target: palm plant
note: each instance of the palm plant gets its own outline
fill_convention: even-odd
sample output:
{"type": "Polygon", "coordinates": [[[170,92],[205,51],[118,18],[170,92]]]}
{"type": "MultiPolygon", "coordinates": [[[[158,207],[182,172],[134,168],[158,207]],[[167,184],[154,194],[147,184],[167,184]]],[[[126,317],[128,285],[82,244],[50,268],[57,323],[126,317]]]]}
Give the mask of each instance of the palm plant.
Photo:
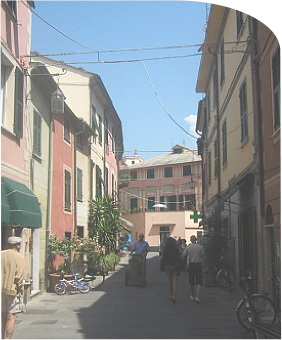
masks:
{"type": "Polygon", "coordinates": [[[103,197],[99,197],[95,200],[91,200],[89,206],[88,234],[91,239],[96,239],[99,247],[104,248],[106,254],[115,251],[116,242],[120,229],[120,214],[117,201],[112,197],[107,195],[103,197]]]}

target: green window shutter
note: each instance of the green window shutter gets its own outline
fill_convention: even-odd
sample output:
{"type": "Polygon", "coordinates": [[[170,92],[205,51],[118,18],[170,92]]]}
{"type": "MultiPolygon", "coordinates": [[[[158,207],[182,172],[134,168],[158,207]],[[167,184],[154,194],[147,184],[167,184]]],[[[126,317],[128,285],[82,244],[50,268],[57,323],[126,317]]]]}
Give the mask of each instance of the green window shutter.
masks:
{"type": "Polygon", "coordinates": [[[33,120],[33,153],[38,156],[41,157],[41,129],[42,119],[38,112],[34,111],[33,120]]]}
{"type": "Polygon", "coordinates": [[[69,171],[65,170],[65,210],[70,211],[71,209],[71,175],[69,171]]]}
{"type": "Polygon", "coordinates": [[[102,172],[99,166],[97,164],[96,167],[96,197],[101,197],[102,195],[102,185],[101,180],[102,172]]]}
{"type": "Polygon", "coordinates": [[[280,47],[278,47],[272,59],[272,69],[273,83],[274,103],[274,130],[277,131],[280,127],[280,47]]]}
{"type": "Polygon", "coordinates": [[[82,202],[83,200],[83,192],[82,181],[83,173],[81,169],[77,168],[77,201],[78,201],[82,202]]]}
{"type": "Polygon", "coordinates": [[[19,138],[23,138],[23,98],[24,80],[24,76],[20,69],[16,66],[15,75],[15,92],[14,113],[14,131],[15,135],[19,138]]]}

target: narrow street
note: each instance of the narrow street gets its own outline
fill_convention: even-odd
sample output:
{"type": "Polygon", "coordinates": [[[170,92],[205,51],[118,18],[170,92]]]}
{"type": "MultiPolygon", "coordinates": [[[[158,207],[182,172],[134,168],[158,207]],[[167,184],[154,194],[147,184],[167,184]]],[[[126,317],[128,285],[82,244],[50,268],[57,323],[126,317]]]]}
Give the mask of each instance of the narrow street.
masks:
{"type": "Polygon", "coordinates": [[[202,304],[197,304],[189,299],[188,277],[186,273],[181,275],[178,286],[177,303],[173,304],[169,298],[167,278],[165,274],[159,274],[159,258],[157,253],[149,253],[147,260],[147,284],[145,288],[135,285],[125,286],[124,276],[128,257],[122,259],[115,272],[112,272],[103,285],[96,291],[91,291],[87,294],[83,294],[74,292],[70,295],[59,296],[53,293],[46,293],[33,299],[28,303],[26,312],[18,316],[13,338],[18,339],[22,338],[35,339],[81,339],[86,338],[111,339],[115,338],[126,339],[202,339],[206,338],[219,339],[228,339],[241,338],[245,336],[244,331],[237,322],[235,310],[241,296],[241,292],[235,289],[230,293],[217,287],[203,287],[201,293],[202,304]]]}

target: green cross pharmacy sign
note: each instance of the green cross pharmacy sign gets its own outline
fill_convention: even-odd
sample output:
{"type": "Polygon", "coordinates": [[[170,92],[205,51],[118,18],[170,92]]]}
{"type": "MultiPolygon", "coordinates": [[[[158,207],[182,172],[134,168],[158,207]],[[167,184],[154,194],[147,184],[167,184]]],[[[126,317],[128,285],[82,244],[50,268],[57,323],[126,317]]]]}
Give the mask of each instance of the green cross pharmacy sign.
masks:
{"type": "Polygon", "coordinates": [[[198,214],[197,210],[194,210],[194,212],[191,216],[190,214],[190,219],[193,219],[195,224],[196,223],[197,223],[200,218],[201,220],[202,216],[201,214],[198,214]]]}

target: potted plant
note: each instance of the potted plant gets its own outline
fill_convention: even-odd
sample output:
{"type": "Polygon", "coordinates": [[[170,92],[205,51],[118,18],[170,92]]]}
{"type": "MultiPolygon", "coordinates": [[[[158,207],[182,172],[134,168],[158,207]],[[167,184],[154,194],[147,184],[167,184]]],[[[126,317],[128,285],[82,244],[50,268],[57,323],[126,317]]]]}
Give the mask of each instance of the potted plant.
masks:
{"type": "Polygon", "coordinates": [[[66,279],[70,279],[73,278],[72,271],[71,255],[72,245],[72,241],[66,238],[62,239],[51,233],[49,241],[49,252],[50,266],[49,266],[51,286],[54,289],[55,284],[59,282],[61,276],[61,272],[63,271],[66,279]]]}
{"type": "Polygon", "coordinates": [[[209,218],[204,226],[205,231],[204,234],[204,246],[206,262],[206,269],[207,269],[204,273],[205,286],[216,286],[216,274],[220,267],[222,254],[226,253],[228,246],[228,239],[224,236],[224,232],[225,224],[221,217],[219,213],[217,213],[209,218]]]}

